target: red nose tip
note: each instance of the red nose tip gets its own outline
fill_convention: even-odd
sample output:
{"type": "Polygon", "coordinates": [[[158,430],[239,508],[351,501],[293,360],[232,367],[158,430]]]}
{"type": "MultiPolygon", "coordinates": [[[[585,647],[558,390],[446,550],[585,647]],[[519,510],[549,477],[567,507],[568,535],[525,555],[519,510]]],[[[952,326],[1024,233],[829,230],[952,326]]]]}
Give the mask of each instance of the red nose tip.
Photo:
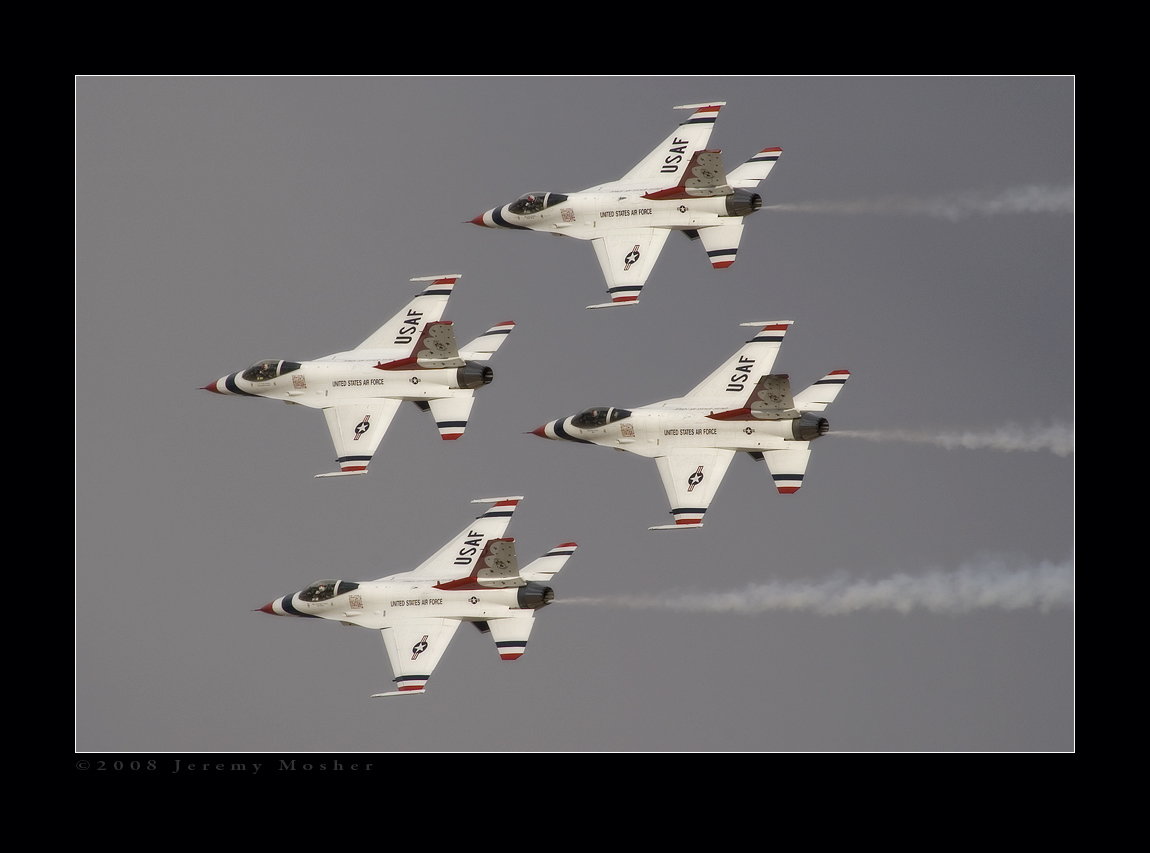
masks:
{"type": "Polygon", "coordinates": [[[486,214],[481,214],[469,220],[470,223],[485,227],[488,227],[483,219],[486,214]]]}
{"type": "Polygon", "coordinates": [[[274,602],[270,602],[259,609],[260,612],[264,612],[269,614],[276,615],[273,606],[274,602]]]}
{"type": "Polygon", "coordinates": [[[204,386],[199,390],[206,390],[210,391],[214,393],[219,393],[217,386],[217,382],[213,382],[206,386],[204,386]]]}
{"type": "Polygon", "coordinates": [[[534,435],[545,438],[548,438],[546,431],[546,424],[531,431],[534,435]]]}

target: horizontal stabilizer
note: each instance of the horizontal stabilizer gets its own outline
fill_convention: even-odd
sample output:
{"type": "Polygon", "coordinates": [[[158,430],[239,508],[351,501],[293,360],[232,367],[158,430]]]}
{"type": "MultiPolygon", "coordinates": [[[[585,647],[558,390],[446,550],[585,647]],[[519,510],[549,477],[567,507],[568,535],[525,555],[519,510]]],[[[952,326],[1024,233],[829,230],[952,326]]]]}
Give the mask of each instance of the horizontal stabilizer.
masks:
{"type": "Polygon", "coordinates": [[[367,473],[366,469],[362,470],[354,470],[323,473],[314,475],[315,478],[329,478],[361,475],[367,473]]]}
{"type": "Polygon", "coordinates": [[[782,149],[778,147],[770,147],[762,150],[747,161],[728,174],[728,182],[732,188],[747,188],[755,186],[766,178],[782,154],[782,149]]]}
{"type": "Polygon", "coordinates": [[[431,399],[427,401],[431,412],[441,437],[444,441],[456,440],[464,434],[474,402],[474,392],[470,390],[459,391],[456,396],[431,399]]]}
{"type": "Polygon", "coordinates": [[[566,562],[573,554],[577,547],[577,543],[569,542],[555,547],[546,554],[532,562],[521,571],[521,577],[526,581],[539,581],[546,582],[562,569],[566,562]]]}
{"type": "Polygon", "coordinates": [[[735,262],[744,227],[744,223],[741,218],[727,224],[703,228],[698,232],[709,260],[714,269],[724,269],[729,267],[735,262]]]}
{"type": "Polygon", "coordinates": [[[518,658],[524,653],[531,631],[534,626],[533,611],[518,611],[514,618],[503,618],[490,620],[489,625],[491,634],[501,658],[505,660],[514,660],[518,658]]]}
{"type": "MultiPolygon", "coordinates": [[[[764,454],[765,460],[779,494],[794,494],[801,488],[805,476],[805,472],[811,453],[809,449],[770,450],[764,454]]],[[[802,447],[806,447],[808,442],[794,442],[802,447]]]]}
{"type": "Polygon", "coordinates": [[[464,347],[459,353],[462,358],[473,360],[485,360],[494,354],[507,338],[516,325],[513,321],[508,320],[494,326],[464,347]]]}
{"type": "Polygon", "coordinates": [[[795,396],[794,401],[795,407],[804,411],[823,411],[837,396],[850,376],[850,370],[835,370],[824,377],[795,396]]]}

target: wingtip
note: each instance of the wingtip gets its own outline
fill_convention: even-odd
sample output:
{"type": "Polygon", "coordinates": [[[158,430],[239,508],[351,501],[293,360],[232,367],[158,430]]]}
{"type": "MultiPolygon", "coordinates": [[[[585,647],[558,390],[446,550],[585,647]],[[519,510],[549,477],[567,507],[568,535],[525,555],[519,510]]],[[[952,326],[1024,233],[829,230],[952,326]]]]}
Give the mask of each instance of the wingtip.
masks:
{"type": "Polygon", "coordinates": [[[371,698],[377,698],[393,696],[403,696],[420,695],[426,693],[426,688],[419,688],[417,689],[412,689],[373,694],[372,693],[371,698]]]}
{"type": "Polygon", "coordinates": [[[631,299],[620,300],[590,305],[586,306],[586,309],[598,309],[633,305],[637,305],[639,301],[638,297],[630,298],[631,299]]]}

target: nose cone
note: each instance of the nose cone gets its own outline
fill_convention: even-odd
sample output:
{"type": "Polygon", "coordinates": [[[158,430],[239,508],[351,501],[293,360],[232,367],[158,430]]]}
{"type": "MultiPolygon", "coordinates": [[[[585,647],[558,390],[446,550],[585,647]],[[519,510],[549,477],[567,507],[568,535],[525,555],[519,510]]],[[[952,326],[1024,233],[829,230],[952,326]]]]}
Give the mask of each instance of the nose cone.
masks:
{"type": "Polygon", "coordinates": [[[494,210],[490,210],[473,218],[469,222],[476,225],[484,227],[495,227],[492,217],[494,210]]]}
{"type": "Polygon", "coordinates": [[[257,610],[260,612],[269,613],[267,614],[277,615],[274,609],[274,602],[270,602],[257,610]]]}
{"type": "Polygon", "coordinates": [[[547,428],[552,424],[545,424],[531,431],[531,434],[544,438],[553,438],[554,434],[548,435],[547,428]]]}
{"type": "Polygon", "coordinates": [[[219,390],[219,386],[226,381],[226,376],[205,386],[203,386],[201,390],[207,390],[214,393],[223,394],[223,391],[219,390]]]}

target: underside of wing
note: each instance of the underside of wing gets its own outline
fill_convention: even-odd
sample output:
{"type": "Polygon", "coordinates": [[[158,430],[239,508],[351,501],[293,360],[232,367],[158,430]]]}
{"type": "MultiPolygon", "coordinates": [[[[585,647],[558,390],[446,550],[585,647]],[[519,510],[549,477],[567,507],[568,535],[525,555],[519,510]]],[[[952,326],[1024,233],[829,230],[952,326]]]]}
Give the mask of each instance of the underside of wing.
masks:
{"type": "Polygon", "coordinates": [[[782,320],[762,323],[744,324],[758,327],[757,333],[715,371],[686,395],[675,402],[701,407],[711,406],[719,410],[734,409],[742,405],[760,377],[770,373],[787,329],[794,321],[782,320]]]}
{"type": "Polygon", "coordinates": [[[653,200],[689,199],[731,195],[734,191],[728,183],[722,158],[721,151],[704,149],[694,153],[678,184],[674,186],[645,193],[643,197],[653,200]]]}
{"type": "Polygon", "coordinates": [[[682,173],[696,151],[706,148],[723,100],[709,103],[677,106],[677,110],[692,110],[691,116],[681,123],[663,142],[627,173],[618,180],[593,189],[609,190],[620,189],[653,189],[672,186],[678,183],[682,173]]]}
{"type": "Polygon", "coordinates": [[[475,567],[477,558],[484,552],[488,541],[501,539],[522,496],[505,497],[485,499],[475,502],[492,503],[491,507],[472,522],[417,568],[402,575],[389,577],[414,577],[450,580],[468,576],[475,567]]]}
{"type": "MultiPolygon", "coordinates": [[[[381,635],[390,661],[398,694],[423,692],[426,684],[461,623],[460,619],[419,617],[399,620],[394,625],[381,629],[381,635]]],[[[384,693],[375,696],[395,695],[384,693]]]]}
{"type": "Polygon", "coordinates": [[[677,448],[665,456],[655,458],[674,519],[674,524],[651,527],[652,530],[697,528],[702,526],[703,517],[719,486],[735,453],[731,450],[708,448],[677,448]]]}
{"type": "Polygon", "coordinates": [[[593,239],[592,243],[607,284],[607,291],[611,298],[611,302],[588,306],[588,308],[603,308],[637,303],[640,293],[670,233],[668,228],[640,228],[611,232],[606,236],[593,239]]]}
{"type": "Polygon", "coordinates": [[[450,590],[467,589],[501,589],[524,586],[526,583],[520,575],[519,566],[513,538],[486,539],[480,552],[475,558],[468,569],[460,569],[470,573],[452,580],[444,580],[434,586],[438,589],[450,590]]]}
{"type": "Polygon", "coordinates": [[[343,403],[323,410],[336,452],[341,471],[315,475],[319,478],[365,473],[369,463],[380,444],[400,404],[400,400],[387,398],[374,398],[361,401],[343,403]]]}
{"type": "Polygon", "coordinates": [[[456,282],[461,276],[457,274],[414,278],[410,281],[428,283],[423,291],[373,334],[354,349],[361,350],[395,351],[404,355],[409,352],[426,325],[440,320],[456,282]]]}

